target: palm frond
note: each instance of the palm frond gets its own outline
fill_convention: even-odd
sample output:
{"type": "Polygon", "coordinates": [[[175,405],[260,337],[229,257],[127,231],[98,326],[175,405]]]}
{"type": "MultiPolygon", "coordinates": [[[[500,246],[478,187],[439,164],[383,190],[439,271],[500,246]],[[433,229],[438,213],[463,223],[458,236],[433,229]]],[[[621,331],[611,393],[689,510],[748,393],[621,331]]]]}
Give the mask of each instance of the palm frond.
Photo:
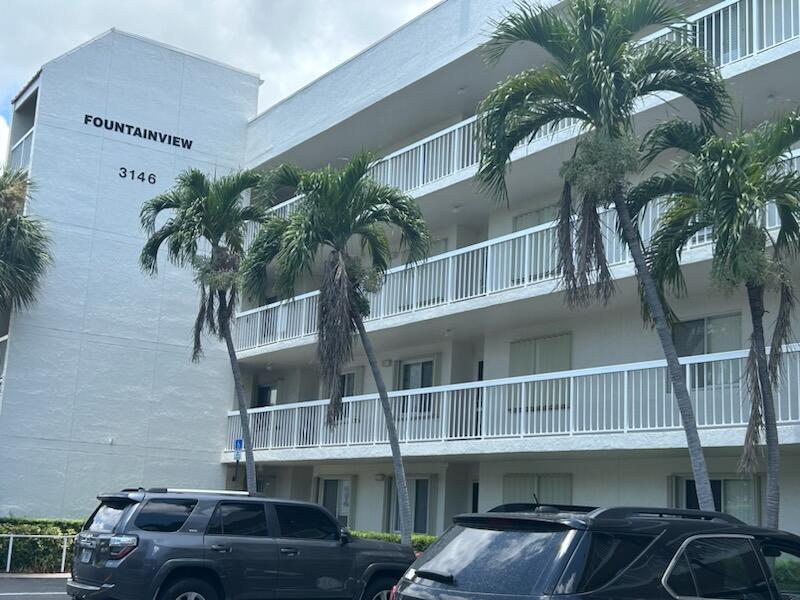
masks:
{"type": "Polygon", "coordinates": [[[707,129],[691,122],[680,119],[676,119],[658,125],[644,135],[641,145],[644,165],[648,165],[662,153],[668,150],[679,150],[692,155],[698,154],[711,135],[707,129]]]}
{"type": "Polygon", "coordinates": [[[48,231],[42,221],[19,213],[12,203],[12,210],[0,209],[0,307],[4,310],[16,310],[28,307],[35,303],[36,297],[48,267],[52,264],[51,241],[48,231]]]}
{"type": "Polygon", "coordinates": [[[490,21],[490,26],[494,29],[489,39],[483,46],[484,57],[489,64],[496,64],[511,47],[519,43],[532,43],[543,48],[555,59],[563,64],[568,64],[571,59],[572,49],[570,43],[571,28],[560,15],[541,6],[519,1],[514,11],[508,13],[502,19],[490,21]]]}

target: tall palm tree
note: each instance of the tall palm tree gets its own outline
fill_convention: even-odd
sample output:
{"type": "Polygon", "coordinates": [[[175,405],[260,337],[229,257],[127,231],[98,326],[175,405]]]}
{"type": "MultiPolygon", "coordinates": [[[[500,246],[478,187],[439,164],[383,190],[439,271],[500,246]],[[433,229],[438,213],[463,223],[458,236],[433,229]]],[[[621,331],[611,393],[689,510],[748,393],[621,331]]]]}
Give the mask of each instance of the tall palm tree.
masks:
{"type": "Polygon", "coordinates": [[[199,309],[195,320],[192,360],[196,362],[202,355],[202,333],[207,331],[225,342],[234,379],[235,392],[240,418],[245,458],[247,491],[254,494],[257,490],[254,457],[240,368],[236,356],[231,326],[239,294],[238,273],[244,253],[245,230],[249,222],[262,222],[266,214],[265,207],[254,194],[249,205],[243,201],[243,193],[257,189],[261,178],[256,172],[247,170],[235,172],[218,178],[210,178],[197,169],[188,169],[179,174],[172,189],[145,202],[140,213],[141,224],[148,237],[140,256],[142,270],[152,275],[157,273],[159,251],[164,247],[169,261],[180,266],[190,266],[194,271],[200,294],[199,309]]]}
{"type": "Polygon", "coordinates": [[[508,201],[505,178],[513,150],[522,142],[531,141],[541,132],[550,132],[573,122],[581,131],[572,159],[563,164],[561,173],[565,180],[558,217],[557,234],[560,267],[569,306],[581,305],[594,297],[607,302],[614,290],[607,261],[599,210],[613,206],[621,235],[629,250],[667,362],[668,371],[685,430],[700,508],[713,509],[713,499],[707,469],[683,372],[676,353],[665,311],[647,264],[640,233],[625,204],[628,177],[638,170],[638,144],[634,138],[633,118],[639,101],[654,94],[673,92],[685,96],[698,110],[702,122],[709,125],[727,117],[730,108],[720,75],[693,46],[660,40],[641,45],[635,39],[644,29],[677,25],[680,16],[662,0],[573,0],[562,10],[554,11],[523,3],[497,23],[484,49],[488,63],[496,63],[511,47],[523,42],[537,45],[549,55],[549,62],[514,75],[495,87],[479,106],[482,149],[478,178],[483,188],[501,203],[508,201]]]}
{"type": "Polygon", "coordinates": [[[800,252],[800,174],[785,165],[790,148],[800,141],[800,111],[772,122],[765,122],[752,130],[729,137],[716,137],[706,129],[685,121],[674,121],[657,127],[645,138],[646,158],[649,162],[666,149],[676,149],[686,153],[685,159],[670,172],[654,175],[631,190],[629,197],[630,210],[636,215],[652,203],[661,202],[665,212],[649,250],[653,276],[659,285],[665,285],[678,295],[686,292],[680,266],[680,255],[695,235],[709,227],[714,245],[711,270],[713,280],[724,288],[745,285],[752,323],[749,357],[745,374],[751,399],[751,413],[740,467],[752,474],[756,466],[756,449],[762,427],[765,433],[767,456],[767,526],[778,528],[779,506],[779,444],[773,390],[779,380],[782,347],[789,340],[795,298],[787,258],[800,252]],[[766,290],[775,290],[779,296],[779,305],[768,358],[766,351],[764,327],[764,298],[766,290]],[[775,220],[766,218],[771,209],[775,220]]]}
{"type": "Polygon", "coordinates": [[[51,241],[44,225],[40,220],[25,215],[25,206],[34,185],[24,170],[2,170],[0,174],[0,309],[5,311],[16,310],[33,304],[45,272],[53,260],[50,252],[51,241]]]}
{"type": "Polygon", "coordinates": [[[368,175],[373,156],[366,152],[359,152],[341,169],[326,167],[316,171],[308,171],[284,164],[273,172],[270,178],[273,190],[288,190],[303,197],[298,207],[288,218],[272,217],[257,234],[242,267],[244,291],[256,297],[263,295],[267,285],[267,264],[276,263],[275,287],[282,296],[291,297],[297,277],[310,272],[316,259],[321,256],[323,263],[323,276],[318,303],[318,337],[317,354],[322,381],[330,391],[328,422],[333,423],[342,412],[341,368],[352,358],[354,332],[359,335],[375,381],[385,419],[393,459],[402,544],[411,545],[411,509],[397,431],[386,388],[373,347],[362,320],[370,310],[367,294],[378,286],[390,265],[391,253],[387,230],[396,230],[400,235],[400,247],[407,250],[409,263],[426,257],[429,245],[429,233],[420,210],[414,200],[395,188],[377,183],[368,175]]]}

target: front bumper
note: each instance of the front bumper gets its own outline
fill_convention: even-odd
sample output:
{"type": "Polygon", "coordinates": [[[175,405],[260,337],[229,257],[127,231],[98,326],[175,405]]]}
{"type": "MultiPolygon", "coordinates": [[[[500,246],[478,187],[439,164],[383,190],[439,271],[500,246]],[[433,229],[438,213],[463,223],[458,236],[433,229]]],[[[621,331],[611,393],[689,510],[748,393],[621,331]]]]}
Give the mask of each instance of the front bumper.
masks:
{"type": "Polygon", "coordinates": [[[66,584],[66,592],[70,597],[85,600],[103,600],[112,597],[112,590],[116,587],[112,584],[105,584],[98,586],[78,582],[70,578],[66,584]]]}

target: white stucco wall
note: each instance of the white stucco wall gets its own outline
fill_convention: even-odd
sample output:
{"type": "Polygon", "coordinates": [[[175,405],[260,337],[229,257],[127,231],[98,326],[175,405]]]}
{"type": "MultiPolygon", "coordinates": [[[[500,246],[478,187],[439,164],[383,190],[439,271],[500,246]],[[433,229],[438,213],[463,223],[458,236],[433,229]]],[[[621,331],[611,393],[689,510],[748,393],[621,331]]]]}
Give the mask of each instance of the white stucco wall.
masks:
{"type": "Polygon", "coordinates": [[[191,331],[198,296],[190,271],[163,264],[155,279],[141,273],[137,260],[144,240],[137,218],[143,201],[169,188],[180,171],[192,165],[209,173],[223,173],[243,162],[246,124],[256,111],[258,78],[121,32],[111,31],[42,67],[31,174],[38,185],[28,211],[45,221],[53,238],[54,263],[45,280],[36,306],[12,316],[0,421],[0,515],[80,517],[91,511],[96,493],[137,485],[218,487],[225,483],[218,450],[224,439],[224,415],[230,404],[232,389],[227,352],[215,341],[206,341],[206,356],[198,365],[190,362],[191,331]],[[84,124],[84,114],[108,118],[192,139],[191,151],[84,124]],[[119,178],[119,167],[156,174],[157,184],[119,178]]]}

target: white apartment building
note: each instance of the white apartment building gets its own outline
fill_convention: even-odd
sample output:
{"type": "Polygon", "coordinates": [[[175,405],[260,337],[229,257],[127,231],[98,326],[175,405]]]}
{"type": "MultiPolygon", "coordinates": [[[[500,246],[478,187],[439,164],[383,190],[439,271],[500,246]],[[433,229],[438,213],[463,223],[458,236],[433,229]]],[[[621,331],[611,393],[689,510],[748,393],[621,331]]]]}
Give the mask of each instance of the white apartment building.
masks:
{"type": "MultiPolygon", "coordinates": [[[[113,29],[44,66],[14,101],[10,163],[28,168],[39,185],[29,211],[46,220],[55,238],[55,261],[36,307],[10,316],[0,415],[0,514],[73,517],[87,513],[97,492],[127,486],[240,487],[245,469],[235,467],[233,447],[240,434],[229,367],[223,350],[210,342],[203,362],[190,363],[190,334],[197,298],[190,273],[165,264],[154,280],[141,274],[136,260],[144,238],[137,225],[141,202],[170,186],[178,172],[191,164],[217,174],[238,167],[270,168],[287,161],[310,169],[339,162],[364,146],[383,156],[373,174],[417,198],[435,240],[429,260],[407,267],[400,253],[381,290],[372,296],[368,327],[390,390],[411,488],[415,531],[439,534],[455,514],[533,500],[595,504],[692,506],[693,488],[684,438],[655,335],[642,326],[632,264],[609,227],[608,248],[618,289],[612,303],[571,312],[564,305],[556,268],[552,207],[560,194],[559,165],[570,155],[577,131],[568,127],[517,149],[509,176],[510,207],[497,207],[476,187],[475,109],[497,81],[545,58],[536,48],[520,48],[490,69],[479,53],[491,20],[514,6],[510,0],[447,0],[265,112],[257,113],[258,77],[113,29]]],[[[260,489],[270,495],[319,501],[354,529],[393,530],[396,520],[390,451],[372,377],[359,345],[343,376],[347,396],[342,419],[332,428],[325,423],[326,397],[315,367],[316,273],[304,281],[295,298],[258,306],[243,305],[236,319],[237,350],[246,381],[260,489]]],[[[675,331],[720,508],[755,524],[763,521],[763,479],[736,473],[750,405],[742,378],[750,325],[744,290],[723,293],[709,282],[709,239],[700,235],[683,257],[690,295],[672,306],[681,320],[675,331]]],[[[700,44],[721,69],[745,127],[800,105],[800,0],[727,0],[693,3],[688,10],[700,44]]],[[[787,347],[785,376],[777,395],[782,457],[782,527],[800,532],[800,344],[787,347]]],[[[692,115],[682,98],[653,98],[642,104],[637,123],[642,130],[677,114],[692,115]]],[[[292,211],[292,199],[274,209],[292,211]]]]}

